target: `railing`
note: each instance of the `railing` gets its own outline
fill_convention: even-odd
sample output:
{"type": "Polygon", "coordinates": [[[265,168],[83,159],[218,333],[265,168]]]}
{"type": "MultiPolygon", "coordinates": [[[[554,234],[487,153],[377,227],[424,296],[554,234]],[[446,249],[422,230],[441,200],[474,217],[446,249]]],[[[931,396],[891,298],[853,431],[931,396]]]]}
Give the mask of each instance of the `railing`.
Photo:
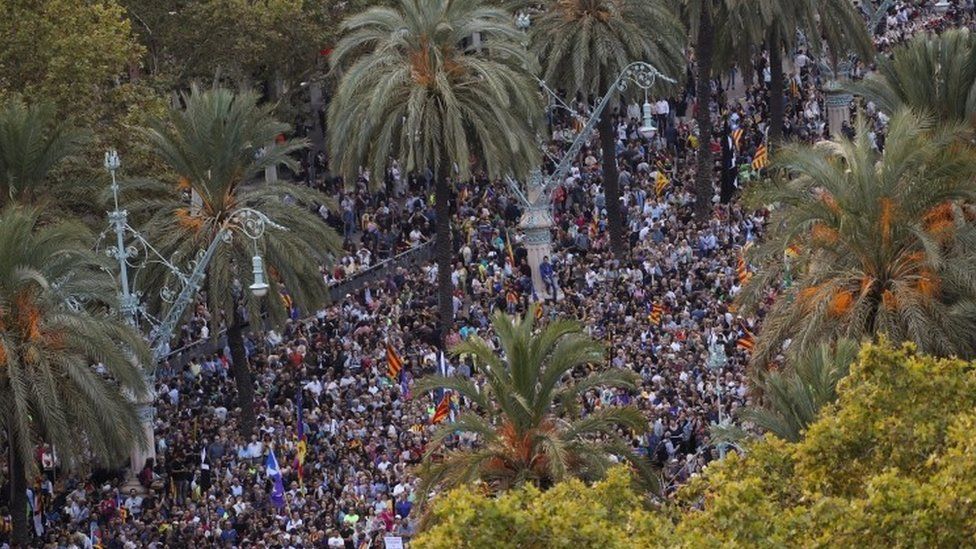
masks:
{"type": "MultiPolygon", "coordinates": [[[[400,253],[395,256],[377,263],[351,277],[330,286],[330,298],[333,303],[339,301],[349,294],[355,293],[374,281],[383,279],[397,267],[408,267],[417,265],[429,260],[433,252],[433,241],[426,241],[400,253]]],[[[171,368],[182,368],[189,360],[205,355],[209,355],[226,346],[226,338],[225,331],[221,330],[215,337],[195,341],[169,352],[162,360],[168,360],[171,368]]]]}

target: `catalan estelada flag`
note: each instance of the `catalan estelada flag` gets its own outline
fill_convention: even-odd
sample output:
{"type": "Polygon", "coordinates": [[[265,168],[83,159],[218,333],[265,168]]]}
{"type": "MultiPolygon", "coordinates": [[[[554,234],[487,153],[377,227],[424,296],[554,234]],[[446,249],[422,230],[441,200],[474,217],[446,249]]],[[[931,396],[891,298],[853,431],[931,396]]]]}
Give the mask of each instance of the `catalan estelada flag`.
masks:
{"type": "Polygon", "coordinates": [[[393,380],[397,380],[403,367],[403,361],[390,344],[386,343],[386,353],[388,368],[388,376],[393,380]]]}
{"type": "Polygon", "coordinates": [[[754,347],[754,335],[746,329],[744,335],[739,338],[736,343],[737,347],[745,351],[751,352],[754,347]]]}
{"type": "Polygon", "coordinates": [[[444,421],[450,414],[450,394],[446,391],[442,391],[442,396],[437,406],[431,419],[432,424],[438,424],[444,421]]]}
{"type": "Polygon", "coordinates": [[[768,150],[765,144],[761,144],[757,149],[753,157],[752,164],[752,168],[757,171],[766,168],[769,164],[768,150]]]}

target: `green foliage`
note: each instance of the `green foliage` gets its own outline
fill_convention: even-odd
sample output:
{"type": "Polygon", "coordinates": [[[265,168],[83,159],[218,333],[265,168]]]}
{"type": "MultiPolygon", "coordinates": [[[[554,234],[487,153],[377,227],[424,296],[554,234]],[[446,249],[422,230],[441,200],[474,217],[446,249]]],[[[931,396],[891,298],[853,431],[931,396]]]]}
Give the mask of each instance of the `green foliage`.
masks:
{"type": "MultiPolygon", "coordinates": [[[[145,80],[130,82],[124,82],[114,88],[106,98],[106,107],[112,116],[108,123],[99,125],[95,137],[96,141],[88,150],[93,154],[88,158],[87,167],[98,170],[103,189],[106,188],[100,155],[109,148],[117,149],[122,158],[122,173],[137,174],[141,176],[158,177],[166,173],[166,168],[153,153],[151,145],[139,136],[139,128],[147,126],[154,120],[165,116],[169,109],[169,103],[163,94],[158,93],[155,84],[145,80]]],[[[103,215],[104,209],[98,209],[97,215],[103,215]]]]}
{"type": "Polygon", "coordinates": [[[76,129],[59,118],[52,103],[39,103],[28,106],[18,98],[13,98],[0,106],[0,205],[12,201],[23,204],[31,203],[63,193],[69,190],[57,185],[52,185],[53,173],[77,155],[88,139],[87,132],[76,129]]]}
{"type": "Polygon", "coordinates": [[[477,406],[477,412],[467,410],[454,422],[443,426],[434,436],[426,456],[423,493],[436,486],[451,488],[477,480],[484,482],[491,491],[502,491],[528,482],[546,488],[564,478],[577,477],[591,480],[601,477],[614,462],[613,457],[631,458],[633,453],[615,433],[619,426],[640,430],[647,422],[633,407],[606,407],[581,417],[578,408],[578,398],[595,387],[634,387],[634,372],[616,369],[594,372],[574,383],[568,382],[567,375],[576,368],[603,362],[603,347],[584,334],[578,322],[552,321],[536,334],[532,315],[516,319],[497,312],[492,323],[504,356],[499,355],[481,339],[470,339],[457,345],[452,352],[472,355],[487,379],[487,384],[479,391],[471,381],[463,378],[435,376],[422,379],[414,390],[419,393],[444,386],[466,397],[477,406]],[[441,460],[430,460],[431,455],[441,453],[444,439],[459,431],[478,434],[480,444],[473,451],[448,450],[441,460]]]}
{"type": "Polygon", "coordinates": [[[667,519],[646,509],[645,503],[630,484],[630,476],[626,469],[617,467],[611,470],[605,479],[589,486],[576,479],[568,480],[543,493],[531,484],[493,498],[471,489],[460,488],[440,495],[428,519],[431,526],[412,543],[418,549],[470,549],[513,547],[529,549],[571,549],[583,547],[604,547],[611,549],[648,546],[653,540],[651,533],[666,533],[671,527],[667,519]]]}
{"type": "Polygon", "coordinates": [[[850,83],[845,87],[873,102],[883,111],[890,114],[905,106],[930,113],[939,120],[954,123],[965,122],[972,123],[976,108],[976,37],[967,29],[953,29],[938,35],[928,34],[918,35],[907,44],[895,48],[890,55],[878,59],[877,70],[862,81],[850,83]]]}
{"type": "Polygon", "coordinates": [[[784,369],[768,372],[757,372],[754,389],[761,395],[762,404],[741,409],[738,413],[739,418],[790,442],[798,442],[808,425],[815,421],[823,407],[835,401],[837,383],[848,375],[849,366],[857,358],[858,346],[854,340],[842,339],[835,343],[823,343],[791,361],[784,369]]]}
{"type": "Polygon", "coordinates": [[[143,50],[135,40],[122,8],[113,0],[9,0],[3,4],[4,17],[0,19],[0,96],[18,92],[32,101],[51,101],[62,117],[75,117],[86,123],[92,123],[106,116],[106,97],[129,66],[139,60],[143,50]]]}
{"type": "Polygon", "coordinates": [[[419,547],[785,547],[970,547],[976,539],[976,390],[976,365],[958,360],[918,356],[910,344],[898,349],[867,345],[838,389],[839,400],[825,410],[799,443],[791,443],[770,436],[747,445],[745,455],[730,454],[724,461],[714,462],[679,490],[672,504],[657,512],[647,511],[628,486],[624,472],[613,472],[606,481],[589,486],[571,480],[541,494],[532,485],[494,497],[462,489],[439,495],[430,513],[429,526],[415,541],[419,547]]]}
{"type": "MultiPolygon", "coordinates": [[[[546,11],[532,23],[531,31],[531,47],[543,64],[541,78],[554,88],[565,90],[571,98],[577,94],[601,96],[607,92],[607,88],[627,65],[635,61],[646,61],[674,80],[680,80],[684,70],[684,29],[672,10],[669,2],[662,0],[566,0],[546,2],[546,11]]],[[[667,82],[657,81],[658,91],[668,88],[667,82]]]]}
{"type": "Polygon", "coordinates": [[[784,148],[774,161],[794,178],[787,182],[769,182],[754,189],[751,199],[756,205],[773,205],[769,237],[749,254],[749,260],[760,268],[740,297],[748,310],[760,302],[765,288],[778,284],[788,268],[795,281],[781,293],[766,318],[752,357],[755,365],[763,365],[780,353],[784,341],[791,340],[790,349],[799,353],[842,336],[858,339],[885,332],[893,341],[911,340],[929,354],[970,356],[974,351],[976,323],[976,282],[972,270],[975,233],[969,208],[958,201],[976,198],[976,157],[970,147],[959,143],[960,127],[946,126],[934,127],[931,119],[902,110],[891,119],[884,153],[878,152],[869,142],[867,129],[861,124],[856,140],[841,139],[812,146],[797,145],[784,148]]]}
{"type": "Polygon", "coordinates": [[[456,168],[459,179],[467,179],[475,157],[494,178],[507,174],[525,175],[539,160],[533,128],[542,113],[536,87],[526,72],[534,63],[522,44],[523,36],[513,27],[511,15],[499,9],[484,7],[476,0],[403,0],[396,9],[377,7],[343,21],[342,36],[330,57],[333,70],[341,73],[341,80],[329,110],[330,128],[330,147],[345,177],[353,181],[359,167],[368,166],[375,175],[371,181],[380,181],[390,158],[399,157],[407,170],[429,169],[449,175],[456,168]],[[490,47],[479,49],[460,47],[463,41],[478,32],[490,47]]]}
{"type": "Polygon", "coordinates": [[[91,452],[105,464],[114,464],[136,444],[145,442],[134,406],[122,391],[141,396],[146,390],[143,375],[136,363],[149,364],[150,357],[142,336],[107,310],[117,302],[114,280],[107,273],[109,258],[90,250],[90,233],[75,223],[40,226],[37,211],[9,205],[0,212],[0,426],[27,467],[34,467],[33,447],[43,441],[55,445],[62,462],[70,468],[79,464],[91,452]],[[96,370],[95,364],[104,365],[105,373],[96,370]]]}
{"type": "MultiPolygon", "coordinates": [[[[3,4],[4,16],[0,21],[0,102],[21,99],[36,110],[35,121],[42,124],[33,139],[66,131],[74,135],[80,133],[69,128],[83,128],[89,137],[82,151],[77,139],[72,139],[69,157],[77,157],[78,162],[58,162],[56,170],[45,169],[44,185],[47,196],[58,196],[58,207],[83,215],[103,216],[104,210],[91,201],[95,186],[105,185],[101,159],[104,149],[115,148],[121,152],[128,168],[154,174],[160,167],[150,161],[142,144],[133,139],[133,129],[146,123],[149,115],[160,113],[165,104],[155,88],[136,78],[143,49],[137,41],[122,7],[114,0],[11,0],[3,4]]],[[[48,164],[43,162],[36,165],[41,168],[48,164]]]]}
{"type": "Polygon", "coordinates": [[[856,53],[864,59],[870,59],[875,51],[865,21],[852,0],[732,0],[728,2],[729,18],[725,21],[736,28],[729,45],[741,52],[747,52],[761,45],[773,35],[779,38],[778,48],[789,50],[797,45],[798,31],[802,33],[814,53],[829,52],[834,62],[841,60],[846,53],[856,53]]]}
{"type": "Polygon", "coordinates": [[[132,5],[130,12],[137,15],[141,11],[157,16],[159,36],[155,38],[151,62],[157,64],[155,68],[178,85],[196,78],[211,79],[218,75],[241,85],[256,84],[275,77],[300,73],[314,67],[315,57],[321,47],[308,27],[304,0],[273,0],[257,2],[250,0],[197,0],[189,2],[172,3],[171,10],[161,14],[160,7],[132,5]]]}
{"type": "MultiPolygon", "coordinates": [[[[281,182],[272,184],[250,182],[268,167],[282,164],[295,169],[295,161],[287,155],[306,146],[304,140],[275,141],[289,127],[272,119],[269,106],[258,106],[255,93],[236,94],[226,89],[201,90],[195,87],[183,98],[186,108],[170,111],[165,118],[155,120],[144,132],[158,157],[181,179],[178,185],[163,182],[131,187],[126,191],[135,195],[132,209],[153,213],[145,229],[162,255],[187,262],[208,245],[226,225],[234,236],[228,244],[220,247],[208,267],[207,283],[213,290],[208,293],[212,312],[235,310],[234,288],[250,277],[251,258],[256,248],[239,223],[229,223],[241,211],[248,208],[263,213],[275,223],[256,244],[269,273],[270,300],[256,299],[247,292],[240,292],[237,302],[246,304],[253,319],[266,310],[277,322],[286,319],[285,306],[277,296],[285,287],[297,305],[312,311],[326,303],[329,295],[318,269],[341,247],[336,235],[311,208],[316,204],[331,204],[330,198],[304,187],[281,182]],[[199,206],[192,205],[183,192],[199,197],[199,206]]],[[[160,288],[168,284],[172,275],[167,269],[149,270],[143,287],[160,288]]]]}
{"type": "Polygon", "coordinates": [[[976,371],[972,363],[916,355],[910,345],[898,350],[868,345],[838,388],[839,400],[822,414],[800,443],[791,444],[771,438],[749,445],[746,457],[734,457],[710,466],[704,474],[678,493],[685,515],[676,528],[683,546],[753,544],[757,546],[807,545],[834,546],[958,547],[971,544],[976,534],[976,501],[973,497],[976,462],[971,451],[976,447],[976,371]]]}

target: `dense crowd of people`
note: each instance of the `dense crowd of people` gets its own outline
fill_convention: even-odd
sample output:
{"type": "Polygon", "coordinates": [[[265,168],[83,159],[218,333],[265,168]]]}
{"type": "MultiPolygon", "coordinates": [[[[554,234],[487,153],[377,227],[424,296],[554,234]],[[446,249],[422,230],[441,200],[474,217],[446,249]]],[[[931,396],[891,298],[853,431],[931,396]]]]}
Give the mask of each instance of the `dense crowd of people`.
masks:
{"type": "MultiPolygon", "coordinates": [[[[161,368],[156,380],[155,455],[131,484],[116,471],[64,474],[51,447],[37,450],[43,474],[30,489],[37,545],[49,547],[381,547],[386,535],[408,540],[417,532],[420,494],[415,469],[429,446],[434,397],[412,391],[414,379],[440,368],[439,338],[436,329],[436,265],[413,270],[399,269],[321,311],[303,311],[278,331],[249,333],[246,346],[257,389],[257,429],[242,437],[235,412],[236,393],[226,350],[190,359],[184,368],[161,368]],[[405,368],[397,380],[387,376],[387,347],[401,355],[405,368]],[[279,494],[274,479],[277,470],[283,483],[279,494]]],[[[636,391],[591,390],[582,409],[632,404],[647,416],[646,431],[630,433],[634,451],[661,467],[670,490],[718,456],[708,426],[748,402],[745,370],[751,338],[763,316],[741,318],[731,304],[748,274],[741,252],[763,233],[766,212],[745,209],[736,191],[755,176],[757,151],[765,145],[768,122],[766,60],[758,59],[749,86],[738,75],[713,82],[713,136],[702,136],[691,115],[702,106],[690,76],[682,94],[654,106],[658,130],[651,138],[639,134],[639,109],[626,105],[615,113],[622,198],[631,253],[629,259],[613,259],[609,245],[599,143],[595,135],[553,191],[554,251],[543,265],[549,298],[539,307],[518,225],[522,207],[504,183],[481,175],[457,185],[453,212],[456,329],[448,341],[477,336],[491,341],[489,321],[493,310],[579,320],[594,338],[607,342],[608,367],[632,369],[641,379],[636,391]],[[707,146],[716,153],[714,209],[710,218],[694,217],[695,150],[707,146]],[[725,361],[709,355],[722,346],[725,361]]],[[[432,238],[435,218],[428,177],[393,166],[385,175],[363,173],[351,192],[335,178],[314,183],[338,198],[338,212],[321,208],[322,218],[343,236],[347,254],[321,273],[330,285],[356,276],[377,262],[432,238]],[[383,177],[378,192],[368,189],[372,177],[383,177]]],[[[809,142],[829,137],[821,71],[802,47],[791,57],[786,116],[786,136],[809,142]]],[[[893,5],[876,40],[882,49],[954,16],[954,24],[972,24],[971,10],[960,9],[947,16],[918,11],[907,3],[893,5]]],[[[575,135],[573,117],[555,108],[549,112],[551,154],[557,159],[575,135]]],[[[209,337],[210,313],[200,304],[180,337],[185,341],[209,337]]],[[[470,359],[447,358],[447,373],[485,381],[470,359]]],[[[885,117],[868,105],[876,146],[883,147],[885,117]]],[[[462,433],[451,444],[477,444],[462,433]]],[[[9,526],[9,509],[2,509],[0,525],[9,526]]]]}

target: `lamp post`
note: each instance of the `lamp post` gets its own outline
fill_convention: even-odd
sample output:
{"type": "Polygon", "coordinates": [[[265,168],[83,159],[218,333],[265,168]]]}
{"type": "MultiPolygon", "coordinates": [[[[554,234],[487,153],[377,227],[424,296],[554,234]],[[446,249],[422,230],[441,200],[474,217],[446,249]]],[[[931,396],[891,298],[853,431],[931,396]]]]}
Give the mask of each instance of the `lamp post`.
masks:
{"type": "Polygon", "coordinates": [[[652,107],[647,96],[647,91],[645,88],[645,98],[642,107],[642,124],[638,131],[645,139],[650,139],[658,129],[653,124],[652,107]]]}
{"type": "Polygon", "coordinates": [[[269,290],[262,258],[258,252],[257,242],[268,228],[288,230],[257,210],[245,207],[239,208],[222,223],[206,250],[201,251],[192,263],[192,271],[186,273],[158,251],[141,233],[128,224],[126,210],[120,208],[117,172],[121,165],[117,151],[111,150],[105,154],[104,166],[111,174],[114,209],[108,213],[109,223],[115,234],[115,245],[106,248],[104,253],[118,260],[118,273],[120,313],[127,323],[137,328],[141,325],[149,328],[146,337],[152,353],[153,365],[142,365],[149,389],[145,397],[136,401],[137,410],[148,445],[134,448],[130,457],[130,468],[126,488],[140,488],[136,476],[149,458],[155,459],[155,445],[153,427],[155,393],[154,386],[156,364],[166,357],[174,331],[187,307],[198,293],[210,262],[219,246],[232,241],[235,234],[241,234],[252,240],[255,252],[252,261],[253,282],[248,288],[256,298],[264,297],[269,290]],[[166,287],[159,290],[162,303],[169,305],[159,319],[148,313],[140,302],[142,293],[134,289],[131,271],[138,271],[149,263],[160,264],[172,273],[181,286],[178,292],[166,287]],[[126,245],[126,236],[131,239],[132,244],[126,245]]]}
{"type": "MultiPolygon", "coordinates": [[[[709,345],[708,368],[716,373],[716,383],[715,387],[717,400],[718,412],[718,424],[723,425],[725,421],[722,404],[722,383],[721,378],[723,370],[727,362],[727,357],[723,346],[716,341],[709,345]]],[[[726,452],[725,442],[718,444],[720,459],[724,459],[726,452]]]]}
{"type": "Polygon", "coordinates": [[[118,192],[119,188],[116,177],[116,173],[120,166],[120,159],[116,150],[112,149],[105,153],[104,160],[104,166],[111,174],[111,189],[113,193],[114,208],[108,215],[110,225],[114,228],[116,237],[116,246],[108,250],[109,255],[118,260],[119,268],[120,296],[119,294],[120,311],[125,321],[134,327],[138,327],[138,304],[139,298],[130,291],[128,272],[128,260],[133,251],[125,246],[124,242],[127,226],[127,211],[119,208],[118,192]]]}
{"type": "MultiPolygon", "coordinates": [[[[550,176],[543,176],[540,169],[531,173],[524,192],[519,184],[509,176],[507,180],[511,189],[523,207],[524,212],[519,225],[526,234],[527,246],[532,246],[528,258],[534,285],[539,296],[543,298],[559,296],[549,296],[547,288],[541,282],[540,264],[543,257],[551,256],[551,229],[553,222],[551,211],[553,190],[564,180],[574,160],[596,126],[603,111],[608,107],[615,95],[624,92],[632,84],[644,91],[646,100],[643,105],[641,134],[649,138],[655,131],[650,104],[647,99],[647,93],[659,78],[670,83],[677,82],[662,73],[649,63],[639,61],[628,64],[620,73],[591,113],[586,123],[550,176]]],[[[540,87],[559,102],[558,95],[540,80],[540,87]]],[[[516,16],[516,23],[529,20],[527,14],[524,19],[516,16]]],[[[569,109],[575,115],[579,114],[569,109]]]]}

